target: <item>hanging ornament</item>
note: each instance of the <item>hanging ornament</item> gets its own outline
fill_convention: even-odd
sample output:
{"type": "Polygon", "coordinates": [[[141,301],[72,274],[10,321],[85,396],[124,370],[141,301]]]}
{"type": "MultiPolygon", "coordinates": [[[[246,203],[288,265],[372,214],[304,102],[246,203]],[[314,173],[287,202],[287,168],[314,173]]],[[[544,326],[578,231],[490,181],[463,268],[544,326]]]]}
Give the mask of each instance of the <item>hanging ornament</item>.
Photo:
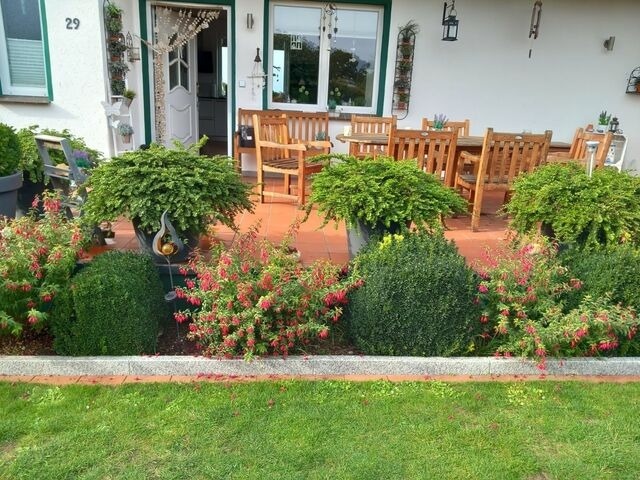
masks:
{"type": "Polygon", "coordinates": [[[532,55],[533,40],[537,39],[538,37],[540,25],[542,4],[542,0],[537,0],[534,4],[532,11],[530,27],[529,33],[530,43],[529,53],[528,55],[530,59],[532,55]]]}

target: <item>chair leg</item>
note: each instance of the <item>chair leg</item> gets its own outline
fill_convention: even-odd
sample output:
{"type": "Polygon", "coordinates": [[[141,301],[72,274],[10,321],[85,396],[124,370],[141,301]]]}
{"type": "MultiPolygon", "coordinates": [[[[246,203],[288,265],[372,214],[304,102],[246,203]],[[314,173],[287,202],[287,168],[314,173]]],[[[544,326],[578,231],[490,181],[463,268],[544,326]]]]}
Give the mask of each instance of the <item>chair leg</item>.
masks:
{"type": "Polygon", "coordinates": [[[284,177],[284,193],[287,194],[291,194],[291,183],[290,174],[286,174],[285,172],[284,177]]]}
{"type": "Polygon", "coordinates": [[[298,204],[299,206],[303,206],[305,202],[305,176],[303,172],[299,172],[298,177],[297,175],[298,183],[298,204]]]}
{"type": "Polygon", "coordinates": [[[476,189],[473,201],[473,206],[471,226],[472,231],[477,231],[479,227],[483,195],[483,189],[481,188],[476,189]]]}
{"type": "Polygon", "coordinates": [[[264,203],[264,177],[262,169],[258,165],[257,174],[258,189],[259,199],[259,203],[264,203]]]}

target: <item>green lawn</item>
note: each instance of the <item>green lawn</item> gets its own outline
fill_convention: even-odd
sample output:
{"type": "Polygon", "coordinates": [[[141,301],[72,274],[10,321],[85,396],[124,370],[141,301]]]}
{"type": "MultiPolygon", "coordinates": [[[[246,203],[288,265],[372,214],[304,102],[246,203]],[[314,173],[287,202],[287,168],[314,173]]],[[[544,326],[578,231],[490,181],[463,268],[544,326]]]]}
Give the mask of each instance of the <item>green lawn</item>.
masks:
{"type": "Polygon", "coordinates": [[[0,478],[51,479],[63,478],[76,479],[409,479],[640,479],[640,384],[590,384],[574,382],[488,383],[362,383],[282,381],[269,383],[124,385],[119,387],[12,384],[0,382],[0,478]]]}

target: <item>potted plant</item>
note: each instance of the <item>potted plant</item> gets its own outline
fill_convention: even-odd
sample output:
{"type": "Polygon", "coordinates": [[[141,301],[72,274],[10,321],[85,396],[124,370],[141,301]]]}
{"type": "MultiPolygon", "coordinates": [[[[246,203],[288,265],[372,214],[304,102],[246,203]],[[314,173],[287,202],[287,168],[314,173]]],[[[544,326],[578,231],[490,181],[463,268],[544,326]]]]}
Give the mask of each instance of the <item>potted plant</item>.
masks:
{"type": "Polygon", "coordinates": [[[121,96],[125,93],[126,88],[124,80],[120,79],[112,79],[111,83],[111,87],[112,95],[117,96],[121,96]]]}
{"type": "Polygon", "coordinates": [[[122,13],[122,9],[121,9],[114,4],[110,2],[105,6],[105,23],[107,31],[113,36],[118,34],[122,29],[122,21],[121,17],[122,13]]]}
{"type": "Polygon", "coordinates": [[[584,167],[576,163],[568,164],[552,164],[541,167],[531,173],[521,175],[514,181],[512,198],[505,207],[505,211],[511,216],[511,227],[519,233],[531,233],[541,228],[542,232],[562,243],[581,249],[602,249],[622,243],[640,245],[640,178],[609,168],[595,169],[590,179],[584,167]]]}
{"type": "Polygon", "coordinates": [[[134,131],[133,127],[129,124],[120,122],[117,127],[118,131],[118,132],[122,138],[122,142],[126,144],[130,143],[131,141],[131,137],[134,132],[134,131]]]}
{"type": "MultiPolygon", "coordinates": [[[[160,220],[162,213],[167,210],[171,222],[181,238],[186,238],[188,247],[196,247],[199,235],[206,232],[207,226],[216,220],[234,228],[234,218],[236,214],[245,210],[253,211],[253,206],[249,199],[251,187],[242,182],[240,175],[236,173],[231,158],[220,156],[212,157],[200,156],[198,151],[208,140],[204,137],[188,149],[178,145],[172,150],[153,143],[148,149],[127,152],[96,168],[89,179],[90,191],[82,213],[89,224],[98,224],[124,217],[131,220],[142,248],[151,251],[151,241],[161,225],[160,220]]],[[[174,258],[175,262],[187,257],[187,253],[181,258],[174,258]]]]}
{"type": "Polygon", "coordinates": [[[598,119],[598,123],[597,132],[601,133],[605,133],[608,129],[609,124],[611,119],[611,114],[610,114],[605,110],[606,111],[601,111],[601,112],[598,119]]]}
{"type": "Polygon", "coordinates": [[[400,38],[401,36],[401,42],[407,44],[411,43],[412,39],[419,31],[419,27],[417,23],[413,20],[410,20],[404,25],[399,28],[400,38]]]}
{"type": "Polygon", "coordinates": [[[447,117],[443,114],[436,114],[434,117],[433,125],[433,129],[436,130],[443,130],[445,127],[448,121],[447,117]]]}
{"type": "Polygon", "coordinates": [[[125,43],[122,38],[118,37],[109,40],[108,44],[108,48],[111,58],[111,62],[117,62],[122,61],[123,55],[127,48],[125,43]]]}
{"type": "Polygon", "coordinates": [[[397,232],[407,228],[407,224],[412,222],[419,229],[430,229],[440,225],[441,218],[458,212],[465,212],[467,207],[466,201],[455,191],[445,186],[434,176],[419,169],[414,161],[397,161],[389,157],[369,158],[364,160],[348,155],[339,155],[331,154],[315,157],[319,160],[336,159],[340,162],[331,164],[313,177],[312,192],[309,198],[308,210],[315,204],[325,224],[332,220],[338,222],[345,221],[348,227],[350,252],[352,256],[374,235],[397,232]]]}
{"type": "Polygon", "coordinates": [[[130,69],[126,63],[121,61],[115,62],[109,62],[109,70],[113,79],[122,79],[126,73],[130,69]]]}
{"type": "Polygon", "coordinates": [[[399,50],[401,54],[403,59],[406,60],[411,59],[411,58],[413,51],[413,46],[409,44],[401,44],[399,48],[399,50]]]}
{"type": "Polygon", "coordinates": [[[329,112],[335,112],[337,106],[340,101],[341,103],[341,97],[342,93],[338,87],[329,90],[328,108],[329,112]]]}
{"type": "Polygon", "coordinates": [[[17,135],[13,127],[0,122],[0,216],[15,217],[17,201],[17,194],[18,190],[22,185],[22,172],[20,168],[21,152],[20,143],[17,135]]]}
{"type": "Polygon", "coordinates": [[[136,95],[136,94],[133,90],[127,89],[122,94],[125,106],[129,107],[131,104],[136,95]]]}

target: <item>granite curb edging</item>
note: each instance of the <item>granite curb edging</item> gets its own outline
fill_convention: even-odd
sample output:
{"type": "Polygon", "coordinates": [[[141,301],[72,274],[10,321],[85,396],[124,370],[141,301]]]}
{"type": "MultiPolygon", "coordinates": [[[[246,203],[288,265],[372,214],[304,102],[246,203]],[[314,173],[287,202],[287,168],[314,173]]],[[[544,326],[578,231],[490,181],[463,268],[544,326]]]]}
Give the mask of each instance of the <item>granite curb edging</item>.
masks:
{"type": "Polygon", "coordinates": [[[254,376],[274,375],[279,376],[398,375],[419,375],[430,376],[453,375],[485,376],[506,375],[619,376],[640,376],[640,357],[548,359],[546,369],[542,372],[533,361],[519,358],[467,357],[394,357],[341,355],[337,356],[291,356],[286,359],[278,358],[259,359],[249,362],[239,359],[213,359],[191,356],[139,356],[105,357],[23,356],[0,356],[0,375],[13,376],[38,375],[65,376],[118,376],[125,375],[148,376],[199,376],[203,375],[254,376]]]}

